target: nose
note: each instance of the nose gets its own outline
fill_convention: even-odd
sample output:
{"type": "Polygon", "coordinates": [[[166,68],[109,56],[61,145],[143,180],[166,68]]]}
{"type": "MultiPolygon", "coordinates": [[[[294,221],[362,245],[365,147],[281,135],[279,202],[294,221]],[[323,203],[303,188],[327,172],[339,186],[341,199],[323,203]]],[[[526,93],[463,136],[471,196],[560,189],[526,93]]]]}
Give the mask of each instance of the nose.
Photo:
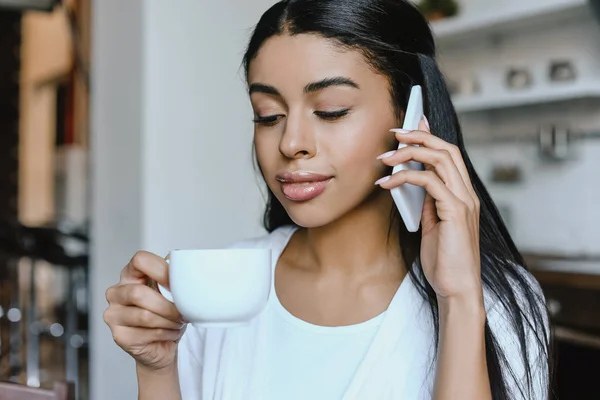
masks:
{"type": "Polygon", "coordinates": [[[316,153],[316,142],[313,131],[310,126],[310,122],[298,115],[295,116],[289,115],[287,119],[283,134],[281,138],[279,148],[281,153],[286,157],[292,159],[312,158],[316,153]]]}

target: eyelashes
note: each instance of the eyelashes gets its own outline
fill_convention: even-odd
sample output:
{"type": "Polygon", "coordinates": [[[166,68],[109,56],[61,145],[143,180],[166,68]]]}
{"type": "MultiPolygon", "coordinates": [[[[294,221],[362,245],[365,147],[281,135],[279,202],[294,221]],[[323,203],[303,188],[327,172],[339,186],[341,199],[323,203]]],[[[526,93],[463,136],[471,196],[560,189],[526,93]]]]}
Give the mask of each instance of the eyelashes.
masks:
{"type": "Polygon", "coordinates": [[[266,116],[264,117],[258,116],[254,119],[252,121],[256,124],[270,126],[274,125],[284,116],[282,115],[273,115],[271,116],[266,116]]]}
{"type": "Polygon", "coordinates": [[[342,109],[344,110],[332,111],[331,112],[315,111],[314,114],[316,115],[320,118],[327,121],[332,121],[336,120],[345,116],[349,113],[350,109],[342,109]]]}
{"type": "MultiPolygon", "coordinates": [[[[325,121],[332,122],[342,118],[349,114],[350,109],[342,109],[344,110],[330,111],[315,111],[314,115],[325,121]]],[[[256,124],[268,126],[272,126],[277,124],[281,118],[285,117],[285,115],[272,115],[268,116],[258,116],[252,121],[256,124]]]]}

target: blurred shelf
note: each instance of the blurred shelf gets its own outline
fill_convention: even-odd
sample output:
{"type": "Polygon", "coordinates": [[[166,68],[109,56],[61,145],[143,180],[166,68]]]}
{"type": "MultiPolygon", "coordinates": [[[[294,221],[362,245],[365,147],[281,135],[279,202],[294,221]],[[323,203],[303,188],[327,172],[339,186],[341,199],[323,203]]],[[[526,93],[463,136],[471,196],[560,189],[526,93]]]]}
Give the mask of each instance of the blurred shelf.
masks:
{"type": "Polygon", "coordinates": [[[566,273],[579,274],[591,276],[600,276],[600,260],[589,260],[585,261],[581,260],[576,261],[570,260],[546,260],[544,261],[540,261],[530,268],[540,271],[562,273],[566,273]]]}
{"type": "Polygon", "coordinates": [[[537,104],[543,104],[582,99],[600,99],[600,80],[599,82],[571,84],[556,84],[556,86],[544,88],[540,90],[528,89],[493,96],[487,95],[475,95],[464,98],[457,96],[453,98],[454,105],[458,113],[468,113],[507,108],[511,108],[537,104]]]}
{"type": "Polygon", "coordinates": [[[432,23],[431,25],[438,42],[443,45],[448,42],[466,40],[499,34],[513,32],[539,25],[547,27],[563,23],[569,20],[579,20],[583,17],[589,18],[592,14],[587,0],[546,0],[540,1],[522,0],[522,1],[497,7],[490,6],[487,10],[478,12],[473,11],[432,23]]]}

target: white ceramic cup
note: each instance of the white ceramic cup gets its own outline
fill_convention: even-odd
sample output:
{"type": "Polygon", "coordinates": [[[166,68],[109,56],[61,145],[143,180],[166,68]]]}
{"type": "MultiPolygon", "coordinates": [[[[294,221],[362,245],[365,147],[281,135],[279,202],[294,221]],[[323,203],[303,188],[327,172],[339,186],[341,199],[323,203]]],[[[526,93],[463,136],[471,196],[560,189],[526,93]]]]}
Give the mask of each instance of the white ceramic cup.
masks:
{"type": "Polygon", "coordinates": [[[203,327],[229,327],[247,324],[262,311],[266,304],[270,293],[272,276],[271,249],[213,249],[209,250],[176,250],[171,252],[169,258],[169,270],[170,292],[160,285],[159,289],[166,298],[174,303],[182,316],[192,324],[203,327]]]}

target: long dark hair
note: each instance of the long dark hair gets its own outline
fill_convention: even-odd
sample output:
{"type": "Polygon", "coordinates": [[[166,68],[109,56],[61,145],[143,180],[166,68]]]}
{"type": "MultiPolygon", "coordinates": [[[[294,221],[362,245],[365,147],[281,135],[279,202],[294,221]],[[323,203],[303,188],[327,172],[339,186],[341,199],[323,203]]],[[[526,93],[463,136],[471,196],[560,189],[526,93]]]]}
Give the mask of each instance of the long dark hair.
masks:
{"type": "MultiPolygon", "coordinates": [[[[293,35],[306,33],[315,34],[333,40],[342,47],[361,51],[371,66],[389,78],[391,98],[399,120],[407,105],[410,88],[417,83],[424,88],[425,109],[433,133],[460,149],[474,188],[481,202],[480,229],[480,247],[482,280],[484,287],[498,307],[503,307],[516,334],[525,371],[513,371],[500,345],[486,320],[485,335],[487,363],[492,392],[494,400],[509,400],[514,394],[533,399],[535,380],[539,379],[548,391],[551,353],[545,304],[543,296],[527,271],[522,257],[510,236],[494,203],[474,169],[465,148],[459,122],[444,80],[435,60],[435,43],[427,21],[410,2],[403,0],[285,0],[276,4],[263,14],[253,33],[244,58],[246,77],[250,64],[266,40],[274,35],[285,34],[293,35]],[[547,366],[540,368],[544,376],[535,376],[530,367],[534,362],[547,366]]],[[[436,332],[435,344],[438,345],[438,306],[435,292],[423,276],[420,260],[421,231],[409,233],[401,222],[399,232],[402,254],[410,276],[430,305],[436,332]]],[[[293,223],[282,205],[269,189],[264,222],[265,228],[270,231],[293,223]]]]}

